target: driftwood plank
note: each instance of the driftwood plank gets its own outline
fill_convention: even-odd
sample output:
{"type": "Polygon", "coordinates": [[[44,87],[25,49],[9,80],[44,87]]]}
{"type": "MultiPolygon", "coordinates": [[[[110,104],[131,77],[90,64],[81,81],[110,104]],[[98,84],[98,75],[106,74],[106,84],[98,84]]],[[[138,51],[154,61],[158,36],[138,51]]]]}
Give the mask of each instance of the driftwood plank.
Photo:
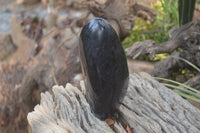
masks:
{"type": "Polygon", "coordinates": [[[43,132],[44,133],[59,132],[57,133],[72,132],[86,132],[90,133],[97,132],[115,132],[120,133],[126,132],[126,127],[128,124],[132,132],[158,132],[156,133],[165,132],[170,132],[174,133],[179,132],[183,133],[186,132],[200,132],[200,111],[195,107],[175,93],[169,89],[165,87],[145,73],[138,74],[131,74],[130,77],[129,87],[126,95],[118,110],[119,110],[119,114],[115,121],[115,123],[112,128],[107,125],[106,122],[100,120],[93,115],[83,93],[85,89],[84,83],[82,81],[81,84],[82,92],[77,88],[69,84],[67,84],[65,88],[61,86],[53,86],[53,93],[46,92],[41,94],[41,101],[40,105],[35,106],[34,111],[29,113],[27,117],[33,133],[43,132]]]}

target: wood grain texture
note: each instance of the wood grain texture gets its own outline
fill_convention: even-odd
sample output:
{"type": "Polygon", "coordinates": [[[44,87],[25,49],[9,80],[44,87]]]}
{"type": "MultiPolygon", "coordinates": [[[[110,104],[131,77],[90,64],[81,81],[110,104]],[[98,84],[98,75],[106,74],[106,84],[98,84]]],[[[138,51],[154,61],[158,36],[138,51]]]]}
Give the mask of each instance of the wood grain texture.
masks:
{"type": "Polygon", "coordinates": [[[139,74],[131,74],[129,84],[128,90],[126,95],[118,110],[119,112],[118,118],[115,120],[115,124],[111,128],[103,121],[101,121],[95,117],[91,111],[89,106],[83,94],[85,87],[83,81],[81,84],[82,92],[77,88],[69,84],[67,84],[65,88],[61,86],[54,86],[52,95],[48,92],[41,94],[41,104],[36,106],[33,112],[29,113],[27,117],[33,133],[43,132],[44,133],[51,133],[55,132],[59,133],[72,132],[86,132],[91,133],[96,132],[107,133],[112,132],[121,133],[126,132],[126,126],[129,125],[131,131],[136,133],[145,132],[153,132],[157,133],[164,132],[179,133],[200,132],[200,111],[195,107],[175,93],[169,89],[165,87],[145,73],[141,73],[139,74]]]}

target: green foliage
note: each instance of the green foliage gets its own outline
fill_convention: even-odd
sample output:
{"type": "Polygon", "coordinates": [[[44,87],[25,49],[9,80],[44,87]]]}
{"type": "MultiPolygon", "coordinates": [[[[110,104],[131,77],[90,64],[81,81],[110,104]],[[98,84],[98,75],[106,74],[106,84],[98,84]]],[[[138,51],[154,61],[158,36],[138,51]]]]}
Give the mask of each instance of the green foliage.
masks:
{"type": "Polygon", "coordinates": [[[195,7],[195,4],[196,0],[179,0],[178,4],[179,20],[179,24],[180,26],[185,24],[191,21],[192,21],[193,16],[195,7]]]}
{"type": "MultiPolygon", "coordinates": [[[[134,44],[135,42],[140,41],[144,41],[148,39],[152,39],[153,40],[157,43],[161,43],[166,41],[170,37],[169,30],[174,27],[177,27],[179,23],[178,12],[178,0],[160,0],[157,4],[153,5],[153,9],[157,11],[157,16],[155,22],[151,23],[148,21],[143,20],[139,18],[136,20],[134,29],[128,37],[122,43],[125,48],[130,46],[134,44]]],[[[193,88],[183,84],[176,81],[167,79],[154,77],[154,78],[159,79],[166,81],[171,82],[171,84],[166,83],[164,84],[165,86],[173,88],[176,93],[183,97],[194,101],[200,103],[200,91],[197,90],[193,88]],[[175,84],[177,85],[172,85],[175,84]]],[[[200,69],[188,61],[184,59],[176,57],[175,57],[187,63],[200,73],[200,69]]],[[[168,56],[168,54],[158,54],[154,60],[162,60],[168,56]]],[[[192,71],[187,69],[180,69],[179,74],[184,75],[188,73],[193,73],[192,71]]],[[[147,56],[144,56],[140,58],[142,59],[149,60],[147,56]]],[[[196,1],[200,3],[200,0],[196,1]]],[[[186,0],[189,1],[191,0],[186,0]]]]}
{"type": "Polygon", "coordinates": [[[166,41],[168,39],[168,35],[166,35],[166,32],[162,30],[162,29],[157,22],[151,23],[148,21],[146,21],[140,18],[137,18],[135,22],[135,26],[133,31],[130,34],[123,42],[123,44],[125,48],[130,46],[134,43],[138,41],[144,41],[150,39],[154,40],[158,43],[160,43],[166,41]]]}
{"type": "MultiPolygon", "coordinates": [[[[129,47],[138,41],[144,41],[149,39],[153,40],[157,43],[161,43],[167,41],[170,36],[169,32],[168,31],[173,27],[179,26],[178,25],[178,11],[177,13],[178,5],[177,0],[161,0],[154,5],[153,5],[152,9],[156,10],[157,12],[157,14],[155,22],[152,23],[148,21],[144,20],[140,18],[137,18],[135,22],[135,25],[133,30],[130,34],[122,43],[124,47],[125,48],[129,47]]],[[[158,54],[154,60],[152,61],[162,60],[166,58],[168,54],[158,54]]],[[[139,59],[143,59],[148,60],[150,59],[146,56],[144,56],[139,59]]]]}
{"type": "Polygon", "coordinates": [[[162,16],[160,15],[158,15],[157,21],[160,25],[160,27],[162,27],[164,31],[168,32],[170,28],[171,29],[173,26],[177,26],[178,24],[178,15],[177,11],[178,7],[178,3],[177,0],[160,0],[163,10],[163,12],[162,16]]]}
{"type": "Polygon", "coordinates": [[[149,39],[156,40],[154,41],[158,43],[165,42],[169,37],[168,31],[174,26],[178,26],[178,15],[177,11],[178,7],[177,0],[160,0],[160,2],[158,2],[151,8],[157,11],[157,14],[155,22],[152,23],[148,21],[142,20],[141,18],[137,18],[135,22],[135,26],[133,30],[129,36],[123,41],[123,45],[126,47],[130,46],[131,45],[137,41],[143,41],[149,39]]]}

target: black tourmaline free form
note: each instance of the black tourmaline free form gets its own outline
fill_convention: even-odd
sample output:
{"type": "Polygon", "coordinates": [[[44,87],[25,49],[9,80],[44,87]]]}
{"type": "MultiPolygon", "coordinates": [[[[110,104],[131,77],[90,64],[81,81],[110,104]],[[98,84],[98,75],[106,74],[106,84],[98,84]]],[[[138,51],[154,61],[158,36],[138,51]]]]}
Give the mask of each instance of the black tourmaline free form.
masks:
{"type": "Polygon", "coordinates": [[[95,18],[88,22],[83,28],[80,37],[80,52],[83,75],[85,76],[86,92],[86,98],[96,116],[103,120],[115,113],[117,105],[122,99],[125,94],[128,84],[128,76],[129,76],[126,57],[123,49],[119,39],[115,31],[109,23],[105,20],[101,18],[95,18]]]}

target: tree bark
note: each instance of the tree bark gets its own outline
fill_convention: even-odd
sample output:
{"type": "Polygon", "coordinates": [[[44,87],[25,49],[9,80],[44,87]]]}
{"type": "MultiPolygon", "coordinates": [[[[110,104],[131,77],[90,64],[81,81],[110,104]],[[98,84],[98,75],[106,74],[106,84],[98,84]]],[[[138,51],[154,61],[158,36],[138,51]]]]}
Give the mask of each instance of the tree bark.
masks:
{"type": "Polygon", "coordinates": [[[53,93],[46,92],[41,94],[41,101],[40,105],[35,106],[34,111],[29,113],[27,117],[33,133],[43,132],[44,133],[51,133],[55,132],[59,133],[70,132],[85,132],[89,133],[98,132],[113,133],[111,132],[121,133],[126,132],[126,126],[130,127],[131,132],[158,132],[156,133],[165,132],[179,133],[192,132],[200,132],[200,111],[195,107],[175,93],[171,90],[165,87],[145,73],[138,74],[131,74],[130,77],[129,85],[126,96],[121,104],[118,109],[119,114],[117,118],[115,118],[115,123],[110,128],[105,122],[100,120],[93,115],[87,102],[83,94],[85,90],[84,82],[81,80],[81,85],[82,93],[78,88],[74,87],[70,84],[67,84],[65,88],[61,86],[53,86],[53,93]]]}

